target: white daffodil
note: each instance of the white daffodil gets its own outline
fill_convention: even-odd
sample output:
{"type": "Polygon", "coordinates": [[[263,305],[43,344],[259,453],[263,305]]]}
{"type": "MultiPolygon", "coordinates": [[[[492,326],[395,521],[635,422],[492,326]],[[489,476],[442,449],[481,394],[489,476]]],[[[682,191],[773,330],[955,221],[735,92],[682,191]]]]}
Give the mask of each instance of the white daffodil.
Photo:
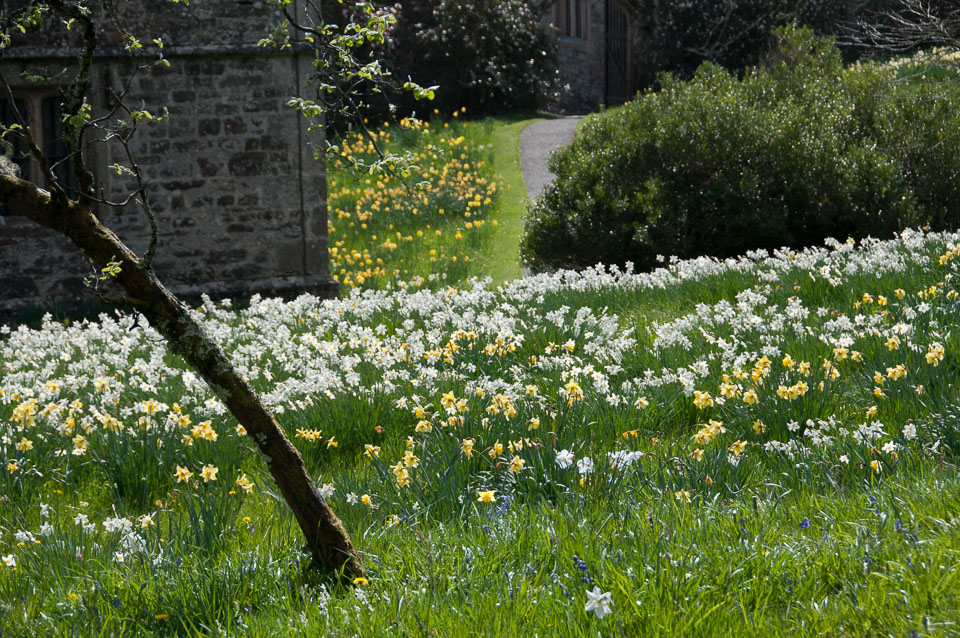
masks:
{"type": "Polygon", "coordinates": [[[590,457],[584,457],[577,462],[578,472],[582,475],[586,475],[591,474],[594,470],[594,463],[590,457]]]}
{"type": "Polygon", "coordinates": [[[585,607],[586,612],[594,611],[599,619],[612,612],[612,596],[611,592],[602,592],[598,586],[595,586],[593,590],[586,590],[587,600],[585,607]]]}

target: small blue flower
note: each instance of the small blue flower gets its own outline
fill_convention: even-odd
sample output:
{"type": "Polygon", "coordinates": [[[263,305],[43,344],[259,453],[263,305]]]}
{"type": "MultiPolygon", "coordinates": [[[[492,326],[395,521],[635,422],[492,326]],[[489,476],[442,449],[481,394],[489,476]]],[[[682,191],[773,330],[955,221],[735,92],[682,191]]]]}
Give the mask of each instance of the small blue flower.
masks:
{"type": "Polygon", "coordinates": [[[572,559],[577,569],[584,574],[582,579],[584,583],[588,583],[592,581],[592,578],[589,572],[589,569],[585,561],[583,561],[578,555],[573,555],[572,559]]]}
{"type": "Polygon", "coordinates": [[[800,523],[800,527],[803,529],[809,528],[811,525],[809,518],[805,517],[804,517],[802,521],[800,523]]]}

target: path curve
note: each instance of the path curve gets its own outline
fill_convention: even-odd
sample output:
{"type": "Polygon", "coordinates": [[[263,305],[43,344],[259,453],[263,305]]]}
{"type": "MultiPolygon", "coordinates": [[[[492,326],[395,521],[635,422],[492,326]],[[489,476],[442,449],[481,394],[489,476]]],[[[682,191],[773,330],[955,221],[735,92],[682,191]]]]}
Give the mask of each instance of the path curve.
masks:
{"type": "Polygon", "coordinates": [[[569,116],[532,122],[521,131],[520,149],[521,157],[521,168],[528,195],[531,201],[536,200],[544,189],[556,176],[547,169],[547,161],[551,153],[559,147],[569,145],[573,140],[577,125],[584,118],[581,116],[569,116]]]}

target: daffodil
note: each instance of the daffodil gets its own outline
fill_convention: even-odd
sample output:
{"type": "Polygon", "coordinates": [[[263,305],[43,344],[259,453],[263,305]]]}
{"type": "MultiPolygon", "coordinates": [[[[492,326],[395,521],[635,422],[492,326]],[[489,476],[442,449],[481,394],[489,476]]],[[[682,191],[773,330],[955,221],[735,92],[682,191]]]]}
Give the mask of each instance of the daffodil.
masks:
{"type": "Polygon", "coordinates": [[[239,487],[243,490],[248,494],[252,493],[255,486],[253,482],[249,480],[246,474],[241,474],[237,479],[235,483],[239,487]]]}
{"type": "Polygon", "coordinates": [[[715,405],[715,401],[708,391],[694,391],[693,395],[694,399],[693,404],[700,409],[704,409],[715,405]]]}
{"type": "Polygon", "coordinates": [[[612,612],[613,605],[611,592],[603,592],[600,588],[595,586],[593,590],[586,591],[587,601],[585,605],[585,611],[589,613],[591,611],[595,612],[598,619],[601,619],[612,612]]]}
{"type": "Polygon", "coordinates": [[[405,450],[403,457],[403,463],[405,467],[415,468],[419,466],[420,460],[411,450],[405,450]]]}
{"type": "Polygon", "coordinates": [[[207,464],[201,470],[200,476],[205,482],[216,481],[219,469],[213,465],[207,464]]]}

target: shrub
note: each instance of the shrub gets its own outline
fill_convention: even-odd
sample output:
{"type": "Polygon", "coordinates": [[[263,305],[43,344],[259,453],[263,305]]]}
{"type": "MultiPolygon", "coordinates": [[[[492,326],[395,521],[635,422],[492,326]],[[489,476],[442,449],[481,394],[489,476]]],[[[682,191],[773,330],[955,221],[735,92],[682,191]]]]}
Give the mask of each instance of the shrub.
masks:
{"type": "Polygon", "coordinates": [[[539,12],[531,2],[516,0],[408,0],[398,8],[396,29],[392,35],[392,65],[402,78],[410,77],[424,85],[437,85],[435,107],[444,112],[465,106],[473,113],[489,113],[536,106],[558,91],[555,37],[548,27],[541,22],[539,12]]]}
{"type": "Polygon", "coordinates": [[[590,118],[572,145],[554,154],[549,164],[558,177],[531,209],[522,246],[524,260],[537,268],[632,262],[647,268],[659,255],[728,257],[752,250],[820,244],[825,237],[886,236],[907,226],[928,223],[937,228],[955,227],[960,219],[960,144],[954,95],[933,89],[910,87],[893,81],[893,71],[877,65],[844,69],[838,50],[806,30],[779,31],[782,43],[771,67],[753,69],[741,80],[716,65],[704,64],[689,83],[665,75],[660,92],[648,92],[630,104],[590,118]]]}

